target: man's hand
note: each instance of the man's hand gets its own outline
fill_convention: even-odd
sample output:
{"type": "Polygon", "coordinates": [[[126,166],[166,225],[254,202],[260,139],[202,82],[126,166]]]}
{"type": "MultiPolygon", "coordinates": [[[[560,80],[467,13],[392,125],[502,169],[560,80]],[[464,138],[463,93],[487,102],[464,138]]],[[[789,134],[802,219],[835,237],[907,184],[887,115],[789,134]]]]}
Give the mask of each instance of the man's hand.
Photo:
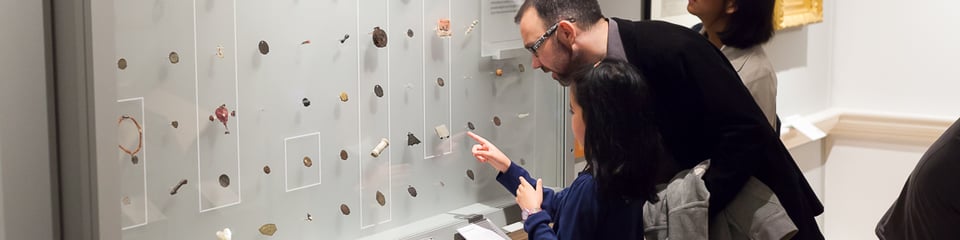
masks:
{"type": "Polygon", "coordinates": [[[478,161],[489,164],[500,172],[506,172],[511,163],[510,159],[494,145],[482,137],[471,132],[466,133],[477,142],[479,142],[472,147],[472,154],[478,161]]]}

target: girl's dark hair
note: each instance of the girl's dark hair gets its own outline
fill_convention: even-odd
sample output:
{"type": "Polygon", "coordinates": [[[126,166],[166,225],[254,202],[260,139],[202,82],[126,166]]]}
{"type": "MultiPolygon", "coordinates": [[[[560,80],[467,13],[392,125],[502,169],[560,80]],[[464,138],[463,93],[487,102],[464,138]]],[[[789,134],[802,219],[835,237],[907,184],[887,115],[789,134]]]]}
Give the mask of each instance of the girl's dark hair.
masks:
{"type": "Polygon", "coordinates": [[[633,200],[656,200],[655,177],[659,163],[665,156],[661,137],[654,116],[654,104],[649,85],[631,64],[616,60],[604,60],[597,65],[578,71],[571,86],[577,103],[582,107],[581,114],[585,126],[584,151],[587,162],[584,170],[593,174],[601,196],[618,197],[633,200]]]}
{"type": "Polygon", "coordinates": [[[744,49],[765,43],[771,39],[774,34],[773,17],[775,4],[775,0],[734,0],[736,10],[730,17],[725,30],[717,34],[724,45],[744,49]]]}

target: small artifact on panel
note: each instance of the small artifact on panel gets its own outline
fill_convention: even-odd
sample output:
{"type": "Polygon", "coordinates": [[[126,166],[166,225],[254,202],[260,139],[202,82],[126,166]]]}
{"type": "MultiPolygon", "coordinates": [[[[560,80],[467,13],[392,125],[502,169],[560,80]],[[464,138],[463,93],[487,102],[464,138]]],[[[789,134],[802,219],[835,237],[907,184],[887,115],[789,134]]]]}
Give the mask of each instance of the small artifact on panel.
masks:
{"type": "Polygon", "coordinates": [[[526,165],[526,162],[524,158],[520,158],[520,160],[519,160],[521,165],[526,165]]]}
{"type": "Polygon", "coordinates": [[[345,34],[340,40],[337,40],[342,44],[346,42],[344,41],[347,41],[350,37],[350,35],[349,34],[345,34]]]}
{"type": "Polygon", "coordinates": [[[469,169],[467,170],[466,171],[466,175],[471,181],[475,180],[475,175],[473,170],[469,169]]]}
{"type": "Polygon", "coordinates": [[[409,38],[413,38],[414,36],[414,31],[412,29],[408,29],[406,33],[409,38]]]}
{"type": "Polygon", "coordinates": [[[302,162],[303,160],[303,165],[308,168],[311,167],[312,167],[313,163],[312,159],[308,156],[304,156],[302,162]]]}
{"type": "Polygon", "coordinates": [[[522,119],[526,118],[530,116],[530,113],[521,113],[516,116],[520,119],[522,119]]]}
{"type": "Polygon", "coordinates": [[[271,223],[269,224],[265,224],[260,227],[259,230],[260,233],[265,236],[273,236],[276,232],[278,230],[276,225],[271,223]]]}
{"type": "Polygon", "coordinates": [[[518,68],[519,72],[525,72],[525,68],[523,64],[518,64],[518,68]]]}
{"type": "Polygon", "coordinates": [[[438,77],[436,81],[437,81],[437,85],[441,87],[445,86],[445,82],[443,78],[442,77],[438,77]]]}
{"type": "Polygon", "coordinates": [[[371,152],[371,156],[376,157],[374,158],[379,157],[383,150],[384,150],[389,146],[389,142],[386,138],[382,138],[378,144],[371,152]]]}
{"type": "Polygon", "coordinates": [[[343,102],[347,102],[349,99],[349,97],[347,93],[345,92],[341,92],[339,96],[339,99],[343,102]]]}
{"type": "Polygon", "coordinates": [[[500,118],[498,117],[500,116],[494,116],[493,121],[494,125],[499,127],[500,125],[501,127],[502,122],[500,118]]]}
{"type": "Polygon", "coordinates": [[[179,122],[177,121],[173,121],[172,120],[171,125],[174,128],[178,128],[179,126],[179,122]]]}
{"type": "Polygon", "coordinates": [[[448,128],[445,126],[447,125],[438,125],[440,126],[436,126],[435,129],[436,134],[441,138],[439,139],[445,139],[450,137],[450,134],[448,128]]]}
{"type": "Polygon", "coordinates": [[[474,20],[471,24],[467,29],[465,32],[465,35],[469,35],[475,28],[479,23],[479,20],[474,20]]]}
{"type": "Polygon", "coordinates": [[[417,189],[412,186],[413,185],[408,185],[408,189],[407,190],[411,197],[417,197],[418,195],[417,189]]]}
{"type": "Polygon", "coordinates": [[[313,43],[310,41],[312,40],[305,40],[301,42],[301,45],[305,45],[313,43]]]}
{"type": "Polygon", "coordinates": [[[266,174],[270,174],[271,172],[271,168],[267,165],[266,164],[263,168],[263,172],[266,174]]]}
{"type": "Polygon", "coordinates": [[[236,116],[236,112],[235,111],[231,113],[230,113],[225,104],[220,105],[215,111],[215,114],[210,116],[209,119],[210,121],[214,121],[214,118],[218,120],[224,125],[225,129],[225,134],[230,134],[229,129],[227,124],[230,116],[236,116]],[[216,118],[213,117],[215,116],[216,118]]]}
{"type": "Polygon", "coordinates": [[[408,137],[408,141],[407,142],[408,146],[413,146],[421,143],[421,141],[412,133],[408,132],[407,137],[408,137]]]}
{"type": "Polygon", "coordinates": [[[467,128],[472,131],[474,131],[476,129],[474,124],[472,122],[468,122],[467,124],[467,128]]]}
{"type": "Polygon", "coordinates": [[[439,18],[436,28],[435,27],[437,36],[443,38],[452,36],[451,25],[450,20],[447,18],[441,18],[440,20],[439,18]]]}
{"type": "Polygon", "coordinates": [[[341,150],[339,156],[340,154],[340,159],[343,160],[347,160],[348,158],[348,154],[346,150],[341,150]]]}
{"type": "Polygon", "coordinates": [[[383,193],[379,191],[377,191],[376,194],[376,199],[377,203],[381,206],[385,206],[386,202],[386,199],[383,193]]]}
{"type": "Polygon", "coordinates": [[[188,183],[188,180],[186,179],[182,179],[178,184],[173,187],[170,192],[170,195],[174,195],[178,193],[178,192],[182,187],[188,183]]]}
{"type": "Polygon", "coordinates": [[[170,52],[168,56],[168,60],[169,60],[171,64],[175,64],[179,63],[180,59],[179,55],[178,53],[174,51],[175,52],[170,52]]]}
{"type": "Polygon", "coordinates": [[[341,204],[340,206],[340,210],[343,215],[350,215],[351,211],[349,207],[345,204],[341,204]]]}
{"type": "Polygon", "coordinates": [[[228,228],[223,229],[223,230],[216,232],[216,235],[219,240],[231,240],[232,238],[232,233],[230,229],[228,228]]]}
{"type": "Polygon", "coordinates": [[[216,56],[221,59],[225,58],[224,57],[224,47],[222,45],[218,45],[216,48],[216,56]]]}
{"type": "Polygon", "coordinates": [[[228,175],[224,174],[221,174],[218,179],[219,183],[221,187],[225,188],[229,187],[230,183],[230,179],[228,175]]]}
{"type": "Polygon", "coordinates": [[[374,92],[377,97],[383,97],[384,93],[382,88],[379,84],[374,86],[374,92]]]}
{"type": "Polygon", "coordinates": [[[139,159],[137,155],[143,148],[143,128],[136,119],[131,116],[124,115],[119,118],[118,124],[118,128],[124,121],[128,120],[133,123],[137,130],[138,134],[138,140],[137,147],[133,150],[128,149],[121,144],[118,144],[119,149],[131,157],[131,162],[135,165],[139,163],[139,159]]]}
{"type": "Polygon", "coordinates": [[[309,221],[313,221],[312,215],[309,213],[306,214],[306,219],[304,220],[309,221]]]}
{"type": "Polygon", "coordinates": [[[261,40],[258,45],[259,52],[263,55],[267,55],[269,53],[270,49],[268,44],[265,40],[261,40]]]}
{"type": "Polygon", "coordinates": [[[387,46],[388,41],[388,37],[385,31],[379,27],[374,27],[374,29],[372,33],[372,38],[374,45],[378,48],[383,48],[387,46]]]}
{"type": "Polygon", "coordinates": [[[127,60],[124,58],[120,58],[117,63],[118,67],[120,70],[124,70],[126,69],[128,65],[127,60]]]}
{"type": "Polygon", "coordinates": [[[121,200],[122,204],[124,205],[128,205],[132,204],[132,203],[129,197],[128,196],[124,196],[121,200]]]}
{"type": "Polygon", "coordinates": [[[302,101],[303,106],[305,107],[309,107],[311,105],[311,101],[307,98],[303,98],[302,101]]]}

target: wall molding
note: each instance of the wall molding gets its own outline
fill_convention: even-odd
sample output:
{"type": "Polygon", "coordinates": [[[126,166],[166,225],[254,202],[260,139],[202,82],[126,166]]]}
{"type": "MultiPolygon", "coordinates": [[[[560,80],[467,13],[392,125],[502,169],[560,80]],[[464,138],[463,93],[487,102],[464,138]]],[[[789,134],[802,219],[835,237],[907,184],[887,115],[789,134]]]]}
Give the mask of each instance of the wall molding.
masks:
{"type": "MultiPolygon", "coordinates": [[[[833,142],[837,140],[854,140],[905,145],[928,146],[938,139],[941,134],[957,119],[944,117],[861,111],[838,109],[830,109],[805,117],[823,131],[827,133],[825,149],[829,149],[833,142]]],[[[796,131],[792,129],[781,134],[781,139],[785,146],[790,149],[815,141],[796,131]]]]}

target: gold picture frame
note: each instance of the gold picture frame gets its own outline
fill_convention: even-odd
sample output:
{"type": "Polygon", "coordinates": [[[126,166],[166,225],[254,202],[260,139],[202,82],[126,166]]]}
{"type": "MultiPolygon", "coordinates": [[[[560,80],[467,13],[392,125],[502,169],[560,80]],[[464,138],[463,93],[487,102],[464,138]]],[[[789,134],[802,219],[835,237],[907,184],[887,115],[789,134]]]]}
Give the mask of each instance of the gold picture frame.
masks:
{"type": "Polygon", "coordinates": [[[774,16],[774,29],[777,30],[805,25],[808,24],[822,22],[823,18],[823,0],[777,0],[776,2],[774,16]]]}

